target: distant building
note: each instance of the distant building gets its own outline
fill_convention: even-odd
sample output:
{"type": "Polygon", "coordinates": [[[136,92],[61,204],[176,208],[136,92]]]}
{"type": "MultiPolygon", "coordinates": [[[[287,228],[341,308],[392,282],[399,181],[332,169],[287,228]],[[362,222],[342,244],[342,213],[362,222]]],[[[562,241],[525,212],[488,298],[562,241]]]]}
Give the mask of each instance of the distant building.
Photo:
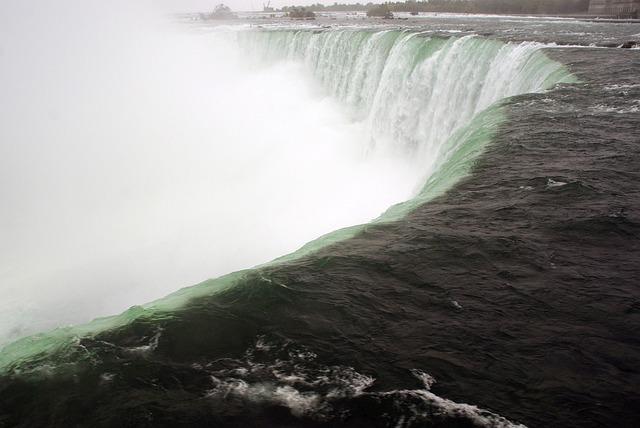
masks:
{"type": "Polygon", "coordinates": [[[591,0],[589,7],[589,14],[603,16],[622,18],[637,18],[640,14],[640,0],[591,0]]]}

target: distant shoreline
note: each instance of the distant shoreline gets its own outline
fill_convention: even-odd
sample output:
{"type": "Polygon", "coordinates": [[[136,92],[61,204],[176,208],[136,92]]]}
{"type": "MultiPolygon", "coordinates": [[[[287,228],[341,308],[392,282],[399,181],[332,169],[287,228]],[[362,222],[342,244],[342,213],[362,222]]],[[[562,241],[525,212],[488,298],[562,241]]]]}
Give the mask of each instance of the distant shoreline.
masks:
{"type": "MultiPolygon", "coordinates": [[[[487,17],[506,18],[510,17],[519,18],[530,18],[534,19],[539,18],[560,19],[577,20],[586,22],[601,23],[627,24],[632,23],[640,23],[640,19],[624,18],[617,18],[610,16],[575,14],[556,15],[548,14],[506,14],[497,13],[493,14],[477,13],[447,12],[420,12],[416,15],[411,15],[410,12],[394,12],[395,17],[386,19],[378,17],[367,17],[365,11],[361,10],[347,10],[345,11],[322,11],[316,12],[316,18],[293,18],[286,16],[286,12],[240,11],[236,12],[237,18],[225,20],[228,21],[267,20],[267,19],[280,21],[284,20],[298,22],[298,21],[345,20],[371,21],[373,22],[384,21],[388,22],[395,21],[404,21],[410,19],[420,19],[426,17],[436,17],[440,16],[445,17],[462,17],[467,16],[480,18],[487,17]]],[[[190,13],[178,14],[184,16],[190,16],[197,17],[202,13],[190,13]]],[[[215,21],[215,19],[210,19],[209,21],[215,21]]]]}

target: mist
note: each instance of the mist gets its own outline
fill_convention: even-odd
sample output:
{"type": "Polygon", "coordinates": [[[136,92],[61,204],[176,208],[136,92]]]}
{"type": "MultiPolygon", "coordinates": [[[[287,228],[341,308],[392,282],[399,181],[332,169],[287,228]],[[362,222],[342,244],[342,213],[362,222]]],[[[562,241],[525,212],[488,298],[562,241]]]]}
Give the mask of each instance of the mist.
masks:
{"type": "Polygon", "coordinates": [[[289,63],[259,66],[234,45],[233,29],[221,28],[198,32],[172,21],[154,3],[79,1],[4,1],[0,6],[0,288],[0,344],[42,330],[113,314],[206,279],[268,261],[334,229],[371,220],[391,204],[409,198],[419,175],[397,159],[367,156],[364,126],[349,119],[350,115],[308,76],[301,64],[289,63]]]}

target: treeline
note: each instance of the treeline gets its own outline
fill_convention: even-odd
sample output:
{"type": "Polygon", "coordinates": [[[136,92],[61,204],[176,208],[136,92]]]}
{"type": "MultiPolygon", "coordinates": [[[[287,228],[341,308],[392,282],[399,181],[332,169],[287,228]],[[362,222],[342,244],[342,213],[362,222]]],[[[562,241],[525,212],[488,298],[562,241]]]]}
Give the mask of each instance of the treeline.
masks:
{"type": "Polygon", "coordinates": [[[300,19],[312,19],[316,17],[314,11],[309,8],[301,7],[294,7],[296,6],[287,8],[286,12],[288,17],[300,19]]]}
{"type": "Polygon", "coordinates": [[[284,12],[289,12],[295,9],[304,9],[315,12],[328,11],[365,11],[376,6],[376,4],[370,2],[366,4],[357,3],[355,4],[344,4],[334,3],[333,5],[313,4],[309,6],[285,6],[278,10],[284,12]]]}
{"type": "MultiPolygon", "coordinates": [[[[588,12],[589,0],[443,0],[413,1],[409,0],[404,2],[389,2],[383,3],[390,12],[424,12],[502,14],[583,14],[588,12]]],[[[371,3],[341,4],[335,3],[331,5],[314,4],[305,8],[308,10],[317,12],[328,11],[368,11],[381,6],[371,3]]],[[[287,12],[292,7],[283,7],[282,11],[287,12]]]]}

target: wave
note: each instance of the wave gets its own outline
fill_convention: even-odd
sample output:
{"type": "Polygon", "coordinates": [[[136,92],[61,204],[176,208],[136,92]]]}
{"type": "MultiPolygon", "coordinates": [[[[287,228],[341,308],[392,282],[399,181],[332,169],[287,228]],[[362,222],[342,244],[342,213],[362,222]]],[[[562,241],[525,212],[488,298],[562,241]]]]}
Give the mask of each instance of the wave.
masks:
{"type": "Polygon", "coordinates": [[[431,375],[415,368],[409,372],[420,384],[420,388],[373,391],[369,390],[377,383],[375,378],[358,372],[351,367],[336,365],[328,366],[321,363],[315,353],[289,342],[281,343],[261,336],[238,358],[226,360],[222,369],[214,363],[209,367],[198,367],[210,376],[212,386],[204,396],[216,406],[229,409],[225,415],[230,426],[239,419],[238,426],[251,422],[242,420],[248,407],[257,413],[271,407],[281,406],[287,408],[292,416],[309,420],[329,426],[344,424],[345,416],[367,420],[384,421],[387,426],[401,427],[422,426],[447,426],[456,425],[489,428],[527,428],[490,411],[469,404],[455,402],[437,395],[431,390],[436,381],[431,375]]]}
{"type": "MultiPolygon", "coordinates": [[[[362,148],[371,156],[402,156],[408,168],[420,168],[420,184],[412,199],[391,207],[372,223],[395,222],[417,207],[440,195],[471,171],[474,163],[506,118],[507,98],[520,94],[544,91],[559,83],[577,81],[562,64],[551,60],[543,53],[544,45],[533,43],[512,44],[474,36],[445,38],[428,37],[418,32],[391,30],[361,30],[344,29],[326,31],[290,30],[234,32],[227,34],[261,67],[280,61],[302,62],[325,90],[347,106],[353,120],[362,123],[367,133],[367,146],[362,148]]],[[[247,273],[259,271],[258,267],[251,270],[239,271],[180,290],[160,300],[132,308],[117,316],[97,319],[85,325],[62,328],[19,340],[0,350],[0,371],[23,371],[41,370],[50,354],[71,352],[80,345],[79,339],[141,319],[156,320],[199,297],[212,295],[242,282],[247,273]]],[[[355,236],[367,226],[358,225],[336,231],[312,241],[297,251],[272,261],[268,265],[293,261],[329,245],[355,236]]]]}

